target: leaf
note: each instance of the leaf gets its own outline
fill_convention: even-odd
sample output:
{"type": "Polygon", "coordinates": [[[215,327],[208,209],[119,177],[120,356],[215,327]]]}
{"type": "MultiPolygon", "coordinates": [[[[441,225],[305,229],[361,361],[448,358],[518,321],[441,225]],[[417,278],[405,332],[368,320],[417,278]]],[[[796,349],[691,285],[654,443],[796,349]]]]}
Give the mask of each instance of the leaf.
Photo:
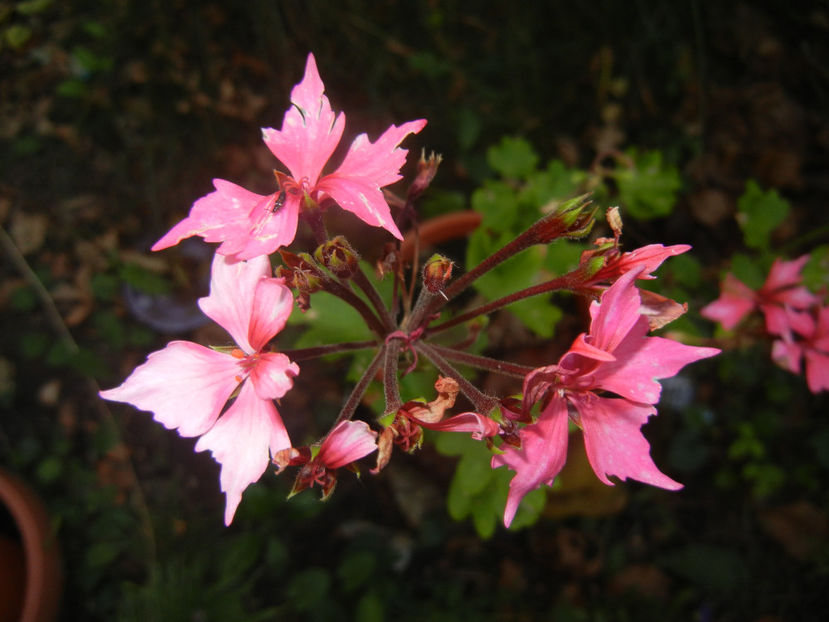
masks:
{"type": "Polygon", "coordinates": [[[651,151],[640,154],[634,148],[627,152],[633,163],[633,167],[621,167],[615,170],[613,175],[618,187],[620,201],[626,209],[626,213],[631,217],[643,220],[666,216],[672,212],[676,202],[676,195],[681,185],[679,171],[673,166],[663,164],[661,151],[651,151]]]}
{"type": "Polygon", "coordinates": [[[14,49],[21,49],[28,41],[32,34],[31,29],[27,26],[20,24],[15,24],[8,27],[3,33],[3,37],[10,47],[14,49]]]}
{"type": "Polygon", "coordinates": [[[738,206],[737,220],[743,231],[745,244],[752,248],[763,250],[769,248],[769,239],[771,232],[785,220],[790,210],[789,204],[774,189],[764,192],[754,180],[749,180],[746,184],[746,190],[738,201],[738,206]]]}
{"type": "Polygon", "coordinates": [[[490,147],[487,151],[487,161],[492,168],[503,177],[509,179],[520,179],[535,171],[538,160],[537,156],[529,142],[520,137],[504,137],[498,145],[490,147]]]}
{"type": "Polygon", "coordinates": [[[760,266],[758,262],[744,254],[740,253],[736,253],[732,256],[731,271],[735,277],[754,290],[759,289],[764,283],[766,271],[760,266]]]}

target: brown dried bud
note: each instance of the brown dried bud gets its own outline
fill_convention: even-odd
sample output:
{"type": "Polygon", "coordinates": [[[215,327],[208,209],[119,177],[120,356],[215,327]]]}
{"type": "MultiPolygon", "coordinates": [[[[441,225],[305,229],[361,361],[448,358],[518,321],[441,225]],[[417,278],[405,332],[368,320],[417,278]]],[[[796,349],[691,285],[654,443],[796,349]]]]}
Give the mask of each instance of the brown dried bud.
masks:
{"type": "Polygon", "coordinates": [[[337,236],[318,247],[314,254],[317,261],[341,279],[350,279],[358,268],[359,256],[343,236],[337,236]]]}
{"type": "Polygon", "coordinates": [[[425,155],[425,150],[422,150],[420,159],[418,163],[418,172],[408,191],[408,197],[409,201],[413,201],[423,193],[429,186],[436,174],[442,159],[442,155],[432,152],[427,159],[425,155]]]}

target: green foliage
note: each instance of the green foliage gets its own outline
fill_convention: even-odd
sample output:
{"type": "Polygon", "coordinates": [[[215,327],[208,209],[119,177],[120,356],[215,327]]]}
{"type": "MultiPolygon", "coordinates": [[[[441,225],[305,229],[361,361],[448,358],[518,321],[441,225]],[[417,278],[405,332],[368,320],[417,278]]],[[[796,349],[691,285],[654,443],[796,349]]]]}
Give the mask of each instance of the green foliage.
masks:
{"type": "Polygon", "coordinates": [[[638,219],[645,220],[667,216],[672,212],[676,202],[676,194],[681,186],[681,182],[678,170],[673,166],[664,164],[661,151],[649,151],[641,153],[635,149],[630,149],[627,153],[633,164],[628,167],[620,166],[611,173],[618,187],[619,199],[625,209],[624,213],[638,219]]]}
{"type": "Polygon", "coordinates": [[[790,210],[789,204],[774,189],[764,192],[754,180],[748,180],[745,191],[738,201],[738,209],[737,220],[743,231],[745,243],[748,247],[758,250],[768,250],[772,231],[785,220],[790,210]]]}
{"type": "Polygon", "coordinates": [[[534,172],[539,158],[530,144],[522,137],[503,137],[499,145],[490,147],[487,151],[487,160],[492,169],[506,179],[521,179],[534,172]]]}
{"type": "MultiPolygon", "coordinates": [[[[447,501],[447,509],[452,519],[459,520],[471,517],[476,530],[480,537],[487,539],[493,535],[497,525],[502,519],[509,489],[509,483],[515,473],[505,468],[491,469],[490,464],[492,454],[483,442],[475,440],[464,434],[443,434],[438,437],[435,444],[438,451],[446,455],[460,456],[450,486],[447,501]]],[[[546,498],[546,490],[542,488],[528,493],[522,501],[517,514],[509,529],[517,529],[535,523],[543,509],[546,498]]]]}

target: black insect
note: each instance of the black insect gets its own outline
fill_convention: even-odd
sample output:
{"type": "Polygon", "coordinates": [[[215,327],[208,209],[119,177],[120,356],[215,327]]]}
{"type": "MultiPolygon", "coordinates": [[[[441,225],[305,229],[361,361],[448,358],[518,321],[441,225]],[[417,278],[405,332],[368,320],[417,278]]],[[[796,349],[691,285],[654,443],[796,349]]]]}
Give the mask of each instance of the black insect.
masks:
{"type": "Polygon", "coordinates": [[[286,198],[287,194],[285,190],[282,189],[268,209],[271,213],[275,213],[279,211],[284,205],[286,198]]]}

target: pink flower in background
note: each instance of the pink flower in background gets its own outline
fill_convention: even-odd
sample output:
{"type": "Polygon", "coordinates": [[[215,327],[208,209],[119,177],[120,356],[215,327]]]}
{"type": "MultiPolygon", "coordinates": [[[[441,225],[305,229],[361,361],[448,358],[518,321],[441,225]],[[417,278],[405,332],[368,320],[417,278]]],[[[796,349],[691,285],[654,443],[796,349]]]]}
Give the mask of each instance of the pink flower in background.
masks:
{"type": "Polygon", "coordinates": [[[543,484],[550,485],[563,466],[566,458],[568,437],[568,420],[572,419],[582,429],[588,458],[594,471],[601,481],[610,485],[609,474],[623,479],[630,478],[671,490],[680,489],[681,485],[659,471],[650,457],[650,445],[639,429],[656,410],[653,406],[659,400],[661,389],[657,379],[675,376],[686,364],[718,354],[719,349],[688,346],[666,338],[648,337],[648,319],[640,313],[641,298],[634,282],[647,267],[624,274],[590,308],[592,322],[589,334],[581,334],[556,365],[539,368],[527,375],[524,382],[524,408],[528,410],[533,403],[542,403],[541,412],[536,422],[520,430],[521,448],[510,447],[492,459],[492,468],[507,466],[516,473],[511,482],[504,518],[505,526],[512,522],[521,500],[527,493],[543,484]]]}
{"type": "Polygon", "coordinates": [[[803,330],[808,328],[808,314],[800,313],[819,303],[819,298],[810,292],[802,283],[801,270],[810,258],[807,254],[795,260],[785,261],[778,258],[774,261],[764,285],[755,292],[731,274],[727,274],[721,288],[721,294],[719,298],[702,309],[700,314],[710,320],[720,322],[725,329],[731,330],[751,311],[758,307],[764,314],[767,332],[774,335],[785,335],[792,329],[803,330]]]}
{"type": "Polygon", "coordinates": [[[167,248],[190,236],[199,235],[209,242],[222,242],[217,252],[244,260],[271,252],[294,241],[299,213],[304,204],[319,204],[324,198],[329,198],[370,225],[382,227],[402,241],[402,236],[393,220],[381,188],[400,180],[399,170],[405,161],[407,150],[397,147],[408,134],[419,132],[426,124],[425,120],[410,121],[399,127],[392,125],[373,144],[364,133],[355,138],[341,164],[333,173],[322,175],[322,171],[340,141],[345,125],[345,115],[334,113],[324,92],[313,54],[309,54],[304,77],[291,92],[291,106],[285,113],[282,129],[263,128],[263,140],[276,158],[286,166],[291,175],[277,173],[280,187],[271,195],[263,196],[221,179],[214,179],[215,191],[196,201],[187,218],[177,224],[152,247],[153,251],[167,248]]]}
{"type": "Polygon", "coordinates": [[[782,339],[774,342],[772,349],[772,357],[779,365],[797,374],[801,373],[801,359],[805,358],[806,368],[806,378],[809,389],[814,393],[822,391],[829,391],[829,307],[821,307],[817,309],[816,318],[806,315],[804,320],[803,313],[796,323],[799,339],[790,333],[784,334],[782,339]]]}
{"type": "Polygon", "coordinates": [[[195,451],[210,450],[221,466],[220,484],[226,498],[225,524],[230,524],[245,488],[259,479],[269,464],[269,455],[290,446],[290,440],[273,400],[285,396],[300,368],[283,354],[264,350],[267,344],[284,326],[293,306],[293,295],[280,279],[270,278],[270,263],[265,255],[249,261],[232,262],[218,253],[213,259],[210,295],[198,301],[203,312],[228,331],[239,348],[223,352],[185,341],[173,341],[163,349],[153,353],[118,387],[100,392],[102,398],[131,404],[140,409],[153,412],[154,418],[168,428],[175,428],[184,437],[200,436],[195,451]],[[223,414],[222,409],[235,391],[238,395],[223,414]]]}

